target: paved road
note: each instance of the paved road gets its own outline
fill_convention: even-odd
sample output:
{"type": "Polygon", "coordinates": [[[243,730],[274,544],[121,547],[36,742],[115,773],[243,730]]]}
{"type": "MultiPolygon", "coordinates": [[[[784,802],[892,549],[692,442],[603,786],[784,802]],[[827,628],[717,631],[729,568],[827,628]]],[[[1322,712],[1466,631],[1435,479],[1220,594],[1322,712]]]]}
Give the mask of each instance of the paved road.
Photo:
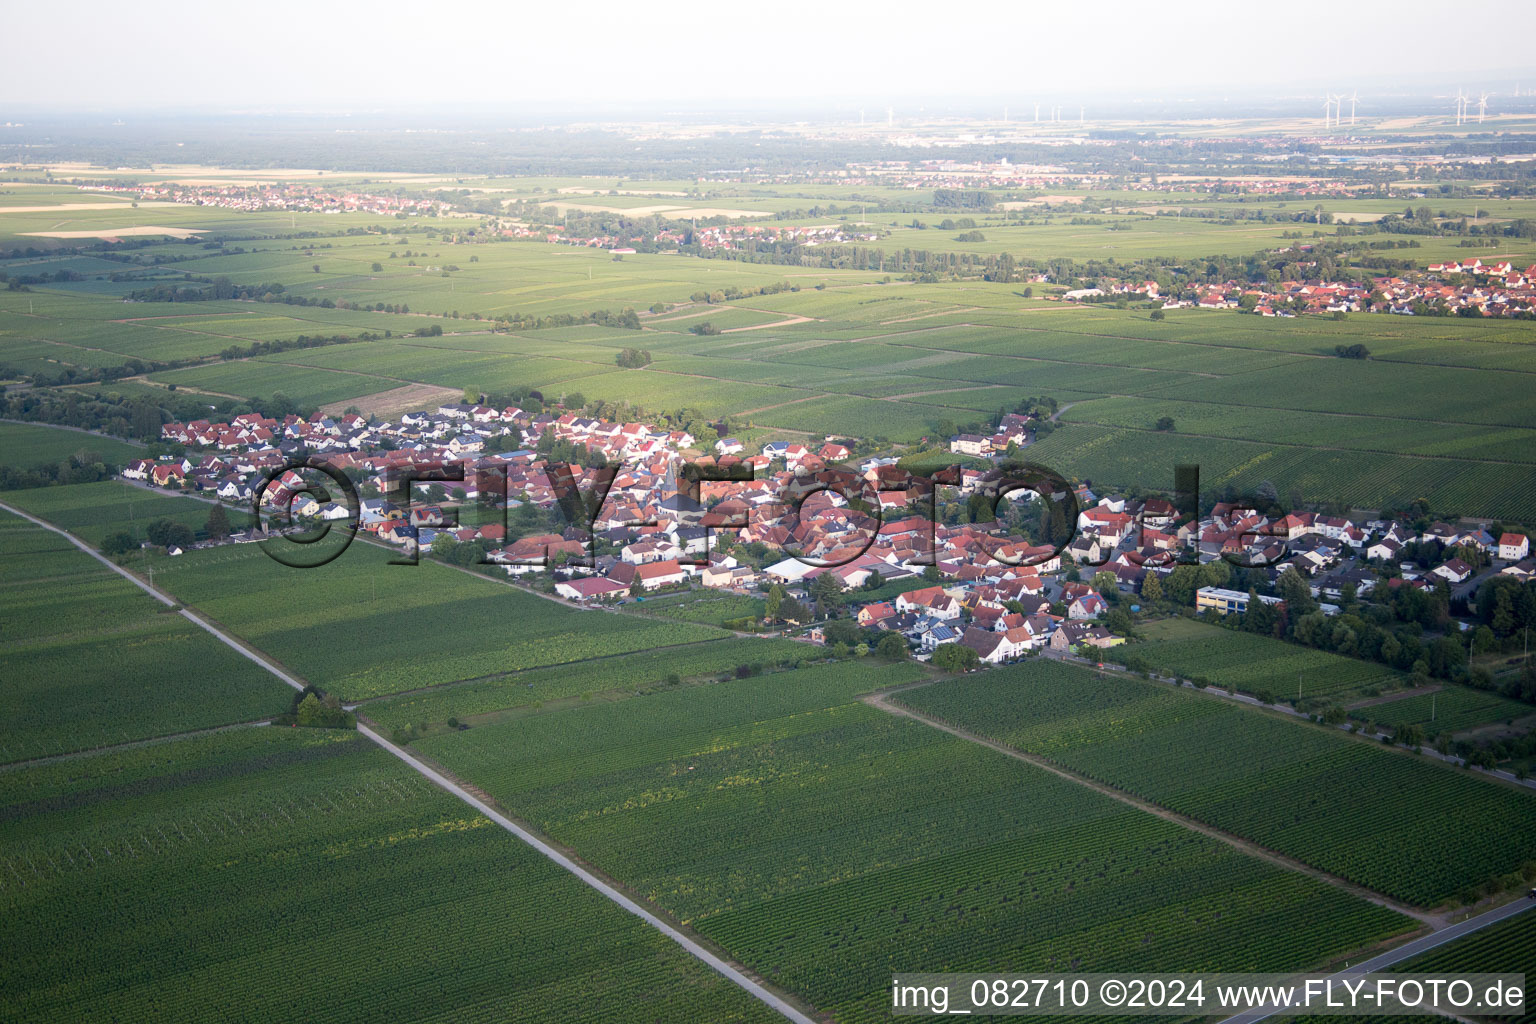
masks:
{"type": "MultiPolygon", "coordinates": [[[[1355,965],[1330,977],[1330,987],[1342,979],[1382,970],[1467,935],[1483,929],[1536,907],[1536,900],[1518,899],[1513,902],[1457,924],[1449,926],[1355,965]]],[[[1265,1007],[1252,1010],[1227,1018],[1221,1024],[1254,1024],[1280,1012],[1280,1007],[1265,1007]]]]}
{"type": "MultiPolygon", "coordinates": [[[[360,722],[357,731],[441,788],[459,798],[624,909],[653,926],[712,969],[795,1024],[818,1024],[815,1020],[677,928],[530,831],[523,828],[461,786],[388,741],[360,722]]],[[[61,536],[169,607],[176,604],[174,599],[133,575],[66,531],[1,502],[0,507],[61,536]]],[[[259,653],[244,646],[192,612],[182,608],[181,614],[245,657],[259,665],[295,689],[303,689],[305,684],[259,653]]]]}

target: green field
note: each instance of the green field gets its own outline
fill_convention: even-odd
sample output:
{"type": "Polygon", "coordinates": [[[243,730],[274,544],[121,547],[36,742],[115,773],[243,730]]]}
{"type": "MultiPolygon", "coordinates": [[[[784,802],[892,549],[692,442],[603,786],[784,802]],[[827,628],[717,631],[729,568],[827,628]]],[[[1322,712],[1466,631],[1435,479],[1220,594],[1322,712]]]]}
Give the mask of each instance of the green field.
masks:
{"type": "Polygon", "coordinates": [[[1432,694],[1420,694],[1353,709],[1350,717],[1377,723],[1378,727],[1388,728],[1410,724],[1421,725],[1428,734],[1460,731],[1478,726],[1536,715],[1536,707],[1491,693],[1451,684],[1432,694]]]}
{"type": "Polygon", "coordinates": [[[765,1022],[779,1018],[662,936],[356,734],[267,728],[248,729],[0,773],[0,819],[6,822],[0,941],[13,952],[0,993],[0,1017],[15,1022],[248,1021],[376,1022],[383,1019],[558,1022],[588,1021],[765,1022]]]}
{"type": "Polygon", "coordinates": [[[1122,650],[1145,661],[1153,670],[1220,687],[1230,687],[1249,694],[1266,694],[1273,699],[1331,698],[1372,689],[1390,689],[1406,685],[1404,675],[1381,665],[1185,619],[1176,618],[1148,623],[1142,631],[1146,639],[1122,650]]]}
{"type": "Polygon", "coordinates": [[[644,613],[670,619],[719,625],[728,620],[743,618],[761,619],[764,614],[764,601],[760,598],[741,594],[705,591],[647,600],[637,608],[644,613]]]}
{"type": "MultiPolygon", "coordinates": [[[[1526,974],[1528,995],[1532,987],[1532,978],[1536,976],[1536,913],[1526,912],[1407,961],[1395,967],[1394,971],[1424,974],[1492,972],[1526,974]]],[[[1536,1017],[1527,998],[1525,1012],[1521,1014],[1507,1014],[1503,1017],[1512,1024],[1532,1024],[1536,1017]]]]}
{"type": "Polygon", "coordinates": [[[914,708],[1062,765],[1395,898],[1425,906],[1438,904],[1536,858],[1536,806],[1528,793],[1333,731],[1287,721],[1210,696],[1120,676],[1104,678],[1074,666],[1040,661],[902,693],[898,699],[914,708]]]}
{"type": "MultiPolygon", "coordinates": [[[[124,530],[142,542],[148,525],[160,519],[168,519],[186,525],[199,537],[205,537],[207,519],[212,506],[209,502],[169,492],[150,490],[119,481],[102,482],[6,492],[3,500],[99,546],[106,537],[124,530]]],[[[225,512],[232,529],[243,529],[251,520],[250,514],[237,507],[228,507],[225,512]]]]}
{"type": "Polygon", "coordinates": [[[819,652],[788,640],[731,638],[702,641],[685,646],[633,652],[570,664],[516,672],[488,680],[446,686],[366,703],[362,710],[368,718],[389,728],[442,723],[453,717],[467,722],[508,709],[533,709],[546,702],[572,698],[611,700],[665,685],[668,675],[676,674],[683,682],[729,673],[741,666],[775,667],[787,661],[791,664],[819,652]]]}
{"type": "Polygon", "coordinates": [[[352,701],[450,682],[495,676],[513,671],[712,640],[728,634],[712,627],[579,610],[499,582],[424,559],[416,566],[388,565],[398,553],[358,540],[341,557],[317,569],[297,570],[277,563],[255,545],[222,546],[155,560],[156,584],[248,640],[310,682],[352,701]]]}
{"type": "MultiPolygon", "coordinates": [[[[0,293],[0,361],[25,373],[92,372],[133,358],[215,360],[152,373],[149,379],[229,401],[285,395],[303,405],[345,404],[408,383],[492,391],[524,386],[635,406],[650,415],[689,406],[757,436],[850,435],[908,443],[987,416],[1028,396],[1051,395],[1067,406],[1061,429],[1031,450],[1031,459],[1101,487],[1168,487],[1177,463],[1199,463],[1206,492],[1273,483],[1280,494],[1377,510],[1426,497],[1435,511],[1526,521],[1536,504],[1536,424],[1526,397],[1536,358],[1529,326],[1514,321],[1355,315],[1340,323],[1320,316],[1281,321],[1220,311],[1176,310],[1154,323],[1146,310],[1063,304],[1023,297],[1019,286],[969,280],[916,283],[859,271],[817,270],[643,252],[618,262],[599,250],[524,241],[474,242],[460,235],[342,235],[332,230],[323,240],[255,242],[242,254],[175,242],[142,249],[137,270],[226,276],[238,285],[281,281],[292,296],[359,305],[408,303],[411,314],[231,301],[124,305],[116,299],[138,284],[89,281],[0,293]],[[644,310],[659,301],[675,308],[642,317],[643,331],[585,327],[490,334],[482,318],[644,310]],[[217,355],[231,343],[367,332],[382,340],[225,361],[217,355]],[[692,293],[786,283],[801,289],[690,306],[692,293]],[[614,355],[630,345],[653,350],[651,366],[619,370],[614,355]],[[1369,360],[1335,359],[1340,344],[1365,344],[1369,360]],[[704,320],[727,332],[706,338],[687,331],[704,320]],[[445,331],[441,338],[407,337],[429,325],[445,331]],[[1153,429],[1165,415],[1176,422],[1173,432],[1153,429]],[[176,259],[159,270],[143,260],[176,259]]],[[[1148,219],[1110,237],[1127,245],[1246,245],[1273,239],[1282,225],[1148,219]]],[[[998,225],[978,251],[1027,254],[1035,247],[1103,236],[1103,225],[998,225]]],[[[122,265],[84,255],[6,262],[16,270],[72,267],[85,276],[122,265]]],[[[889,237],[910,245],[943,243],[944,233],[900,228],[889,237]]],[[[268,215],[248,215],[252,227],[272,222],[268,215]]],[[[634,197],[590,196],[598,204],[634,197]]],[[[237,215],[209,212],[216,224],[237,215]]]]}
{"type": "Polygon", "coordinates": [[[50,427],[0,422],[0,464],[28,469],[63,461],[71,457],[92,456],[111,465],[121,465],[145,455],[144,449],[117,439],[50,427]]]}
{"type": "Polygon", "coordinates": [[[0,760],[13,761],[277,715],[287,710],[292,690],[269,674],[55,534],[6,513],[0,515],[0,679],[0,760]]]}
{"type": "Polygon", "coordinates": [[[554,838],[721,945],[732,956],[843,1022],[887,1020],[889,974],[915,963],[927,970],[1290,969],[1369,945],[1410,926],[1403,918],[976,745],[854,701],[858,692],[920,677],[921,668],[864,662],[823,666],[533,714],[419,741],[416,746],[554,838]]]}

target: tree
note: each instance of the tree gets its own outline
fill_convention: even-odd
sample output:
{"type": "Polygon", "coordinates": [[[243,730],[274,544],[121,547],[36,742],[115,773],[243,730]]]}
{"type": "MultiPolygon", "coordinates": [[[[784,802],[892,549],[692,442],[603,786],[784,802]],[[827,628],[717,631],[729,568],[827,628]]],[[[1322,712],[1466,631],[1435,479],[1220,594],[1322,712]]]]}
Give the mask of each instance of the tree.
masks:
{"type": "Polygon", "coordinates": [[[947,643],[939,646],[933,654],[931,664],[946,671],[961,672],[969,672],[979,664],[979,657],[976,651],[969,647],[958,643],[947,643]]]}
{"type": "Polygon", "coordinates": [[[1164,598],[1162,585],[1157,575],[1149,572],[1142,580],[1140,594],[1147,603],[1154,604],[1161,602],[1164,598]]]}
{"type": "Polygon", "coordinates": [[[1092,576],[1091,586],[1102,595],[1117,592],[1118,578],[1113,573],[1106,570],[1097,572],[1092,576]]]}
{"type": "Polygon", "coordinates": [[[1159,431],[1167,432],[1175,430],[1175,422],[1173,418],[1168,416],[1163,416],[1156,420],[1155,429],[1159,431]]]}
{"type": "Polygon", "coordinates": [[[101,547],[102,552],[110,557],[130,552],[139,546],[132,534],[127,531],[118,531],[104,538],[101,547]]]}
{"type": "Polygon", "coordinates": [[[1117,607],[1109,611],[1105,618],[1105,628],[1116,635],[1130,637],[1135,635],[1134,623],[1130,616],[1125,609],[1117,607]]]}
{"type": "Polygon", "coordinates": [[[861,642],[862,636],[860,629],[851,619],[839,619],[827,623],[823,628],[823,634],[829,644],[840,644],[851,647],[861,642]]]}
{"type": "Polygon", "coordinates": [[[1287,619],[1294,624],[1299,618],[1316,610],[1316,603],[1311,594],[1310,586],[1299,571],[1292,568],[1281,573],[1277,581],[1277,590],[1285,603],[1287,619]]]}
{"type": "Polygon", "coordinates": [[[825,614],[831,614],[842,602],[842,585],[837,576],[829,571],[818,575],[813,581],[810,588],[810,595],[817,607],[825,614]]]}
{"type": "Polygon", "coordinates": [[[225,540],[229,537],[231,530],[227,514],[222,504],[215,504],[210,511],[205,524],[205,530],[210,540],[218,542],[225,540]]]}
{"type": "Polygon", "coordinates": [[[376,273],[382,272],[383,268],[381,263],[375,262],[371,266],[371,272],[376,273]]]}
{"type": "Polygon", "coordinates": [[[153,521],[145,531],[150,542],[158,546],[168,548],[173,546],[186,548],[193,542],[193,533],[190,527],[170,519],[162,518],[153,521]]]}
{"type": "Polygon", "coordinates": [[[882,659],[893,661],[906,660],[909,656],[909,649],[906,641],[900,634],[893,632],[886,632],[876,644],[875,653],[882,659]]]}
{"type": "Polygon", "coordinates": [[[780,606],[779,613],[781,618],[788,622],[799,624],[809,621],[812,617],[810,611],[800,602],[792,597],[786,597],[780,606]]]}
{"type": "Polygon", "coordinates": [[[323,705],[315,693],[311,692],[304,697],[299,705],[296,717],[298,722],[302,726],[313,726],[321,716],[323,711],[323,705]]]}
{"type": "Polygon", "coordinates": [[[1149,318],[1154,321],[1162,321],[1166,319],[1166,314],[1163,309],[1159,308],[1152,311],[1149,318]]]}
{"type": "Polygon", "coordinates": [[[635,597],[643,595],[645,590],[641,577],[636,573],[631,582],[629,589],[630,596],[635,597]]]}
{"type": "Polygon", "coordinates": [[[770,587],[765,599],[765,617],[771,622],[777,620],[785,595],[785,591],[780,585],[775,584],[770,587]]]}

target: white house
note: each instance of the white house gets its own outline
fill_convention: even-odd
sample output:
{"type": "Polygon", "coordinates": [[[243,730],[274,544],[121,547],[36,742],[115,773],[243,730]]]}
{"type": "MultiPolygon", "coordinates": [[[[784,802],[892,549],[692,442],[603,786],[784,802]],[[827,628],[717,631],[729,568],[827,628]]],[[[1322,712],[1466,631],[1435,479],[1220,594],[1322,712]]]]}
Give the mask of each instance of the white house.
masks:
{"type": "Polygon", "coordinates": [[[1529,538],[1523,534],[1505,533],[1499,538],[1498,547],[1498,556],[1501,560],[1512,561],[1521,561],[1530,554],[1529,538]]]}

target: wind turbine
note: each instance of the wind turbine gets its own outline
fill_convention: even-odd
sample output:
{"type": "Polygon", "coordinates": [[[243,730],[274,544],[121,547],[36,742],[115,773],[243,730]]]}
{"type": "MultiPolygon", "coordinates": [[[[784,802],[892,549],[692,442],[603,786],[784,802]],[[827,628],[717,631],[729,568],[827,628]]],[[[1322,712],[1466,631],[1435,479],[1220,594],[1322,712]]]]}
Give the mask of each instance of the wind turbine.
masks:
{"type": "Polygon", "coordinates": [[[1488,99],[1491,94],[1486,92],[1482,92],[1479,98],[1479,108],[1478,123],[1482,124],[1485,116],[1488,99]]]}
{"type": "Polygon", "coordinates": [[[1351,126],[1353,127],[1356,122],[1356,104],[1358,101],[1358,91],[1354,90],[1349,98],[1351,103],[1351,126]]]}
{"type": "Polygon", "coordinates": [[[1466,105],[1470,98],[1459,87],[1456,99],[1457,105],[1456,122],[1458,126],[1462,125],[1465,114],[1466,105]]]}
{"type": "Polygon", "coordinates": [[[1330,113],[1332,102],[1332,98],[1329,94],[1325,94],[1324,107],[1324,125],[1325,131],[1330,125],[1330,113]]]}

